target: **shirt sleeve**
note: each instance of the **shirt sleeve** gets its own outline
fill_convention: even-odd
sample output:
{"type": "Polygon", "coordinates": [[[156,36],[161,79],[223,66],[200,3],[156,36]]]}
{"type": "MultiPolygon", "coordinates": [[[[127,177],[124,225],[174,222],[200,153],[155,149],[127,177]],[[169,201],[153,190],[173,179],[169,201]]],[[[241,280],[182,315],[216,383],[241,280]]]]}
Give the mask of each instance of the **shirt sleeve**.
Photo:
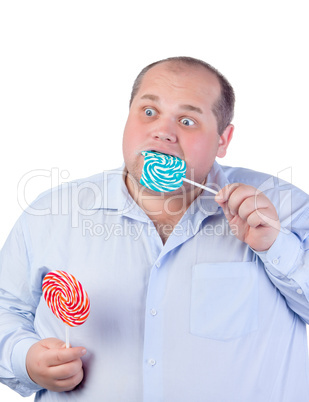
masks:
{"type": "Polygon", "coordinates": [[[33,344],[40,340],[34,329],[34,319],[38,298],[32,284],[28,252],[26,246],[20,219],[16,224],[10,234],[0,254],[0,381],[19,393],[23,396],[28,396],[36,392],[42,388],[33,382],[28,375],[26,368],[26,356],[29,349],[33,344]]]}
{"type": "Polygon", "coordinates": [[[269,250],[264,252],[256,252],[264,264],[267,273],[270,279],[285,298],[290,308],[296,313],[309,325],[309,233],[308,217],[309,213],[307,209],[297,220],[296,228],[290,230],[282,228],[276,240],[269,250]]]}

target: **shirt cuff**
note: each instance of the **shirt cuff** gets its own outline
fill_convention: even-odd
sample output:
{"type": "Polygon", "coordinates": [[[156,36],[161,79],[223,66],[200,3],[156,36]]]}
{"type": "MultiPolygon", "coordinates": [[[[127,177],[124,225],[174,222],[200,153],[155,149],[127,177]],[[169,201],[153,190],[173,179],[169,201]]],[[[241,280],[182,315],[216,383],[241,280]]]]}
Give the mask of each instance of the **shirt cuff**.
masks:
{"type": "Polygon", "coordinates": [[[13,350],[11,358],[12,366],[15,376],[19,380],[22,385],[22,389],[27,389],[32,391],[32,393],[41,390],[42,388],[41,386],[32,381],[28,374],[26,367],[26,358],[28,351],[33,344],[37,343],[41,339],[33,338],[27,338],[18,342],[15,346],[13,350]]]}
{"type": "Polygon", "coordinates": [[[258,255],[272,275],[273,275],[279,278],[286,277],[290,277],[297,267],[299,262],[300,255],[301,249],[301,243],[297,236],[293,233],[286,230],[280,232],[277,238],[269,250],[262,252],[254,252],[258,255]]]}

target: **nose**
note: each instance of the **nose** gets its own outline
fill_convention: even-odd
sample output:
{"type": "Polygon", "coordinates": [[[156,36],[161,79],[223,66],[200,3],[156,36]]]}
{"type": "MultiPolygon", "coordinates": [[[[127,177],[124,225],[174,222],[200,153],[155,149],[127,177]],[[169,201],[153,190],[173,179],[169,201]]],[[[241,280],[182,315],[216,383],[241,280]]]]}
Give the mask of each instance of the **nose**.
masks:
{"type": "Polygon", "coordinates": [[[152,135],[153,139],[168,142],[174,143],[177,142],[177,136],[175,128],[173,124],[162,123],[159,125],[153,130],[152,135]]]}

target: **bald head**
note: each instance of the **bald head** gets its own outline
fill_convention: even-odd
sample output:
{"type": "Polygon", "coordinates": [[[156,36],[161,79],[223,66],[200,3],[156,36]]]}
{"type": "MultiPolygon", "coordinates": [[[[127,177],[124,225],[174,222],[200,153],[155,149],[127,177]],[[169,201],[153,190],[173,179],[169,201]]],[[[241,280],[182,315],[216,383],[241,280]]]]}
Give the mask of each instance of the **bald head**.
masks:
{"type": "Polygon", "coordinates": [[[145,67],[136,78],[132,89],[130,101],[130,105],[140,88],[143,78],[148,71],[160,63],[165,63],[171,71],[176,72],[176,73],[188,68],[203,68],[216,77],[220,86],[220,95],[213,105],[212,109],[217,121],[218,129],[218,133],[221,135],[226,127],[230,124],[233,118],[234,112],[235,97],[233,88],[224,76],[216,69],[207,63],[201,60],[189,57],[172,57],[155,62],[145,67]]]}

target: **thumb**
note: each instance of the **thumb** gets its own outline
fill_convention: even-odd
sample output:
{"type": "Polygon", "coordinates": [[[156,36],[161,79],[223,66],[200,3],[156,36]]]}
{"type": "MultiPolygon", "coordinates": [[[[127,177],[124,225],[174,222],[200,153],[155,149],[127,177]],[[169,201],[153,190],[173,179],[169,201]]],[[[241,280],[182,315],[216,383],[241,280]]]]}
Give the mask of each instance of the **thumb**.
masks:
{"type": "Polygon", "coordinates": [[[221,206],[225,203],[228,202],[229,198],[234,191],[240,186],[240,183],[230,183],[224,187],[217,193],[215,197],[215,201],[221,206]]]}
{"type": "Polygon", "coordinates": [[[66,346],[65,342],[62,341],[62,340],[55,338],[46,338],[41,341],[41,345],[46,348],[49,349],[56,349],[65,348],[66,346]]]}

